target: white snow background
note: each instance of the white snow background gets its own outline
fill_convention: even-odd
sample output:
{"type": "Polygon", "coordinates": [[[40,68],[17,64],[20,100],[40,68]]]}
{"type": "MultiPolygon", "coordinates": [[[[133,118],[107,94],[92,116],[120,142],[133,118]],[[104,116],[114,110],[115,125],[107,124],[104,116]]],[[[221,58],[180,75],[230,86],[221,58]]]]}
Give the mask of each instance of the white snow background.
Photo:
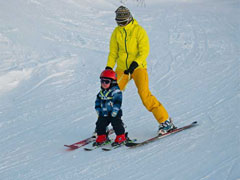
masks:
{"type": "MultiPolygon", "coordinates": [[[[0,0],[0,180],[66,180],[70,179],[93,180],[200,180],[240,180],[240,76],[240,0],[234,0],[127,0],[118,1],[106,0],[0,0]],[[90,152],[86,152],[82,149],[68,152],[63,145],[73,143],[90,136],[94,130],[97,117],[94,108],[95,97],[100,88],[99,75],[106,65],[110,36],[116,24],[114,20],[116,8],[121,5],[127,5],[139,24],[145,28],[149,36],[151,50],[148,59],[148,66],[150,90],[164,105],[177,126],[182,126],[198,120],[199,126],[136,149],[130,149],[124,147],[108,152],[104,152],[100,149],[90,152]]],[[[142,104],[132,80],[123,94],[123,118],[130,136],[141,141],[156,135],[158,123],[142,104]]]]}

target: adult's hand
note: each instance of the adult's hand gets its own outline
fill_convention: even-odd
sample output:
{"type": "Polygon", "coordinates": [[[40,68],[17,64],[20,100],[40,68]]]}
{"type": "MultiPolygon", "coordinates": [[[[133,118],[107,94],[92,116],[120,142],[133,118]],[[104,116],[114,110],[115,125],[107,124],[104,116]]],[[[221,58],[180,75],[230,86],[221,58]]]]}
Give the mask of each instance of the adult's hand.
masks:
{"type": "Polygon", "coordinates": [[[124,73],[124,74],[128,74],[126,75],[131,74],[132,74],[137,67],[138,67],[138,63],[135,61],[133,61],[130,66],[129,69],[125,70],[124,73]]]}

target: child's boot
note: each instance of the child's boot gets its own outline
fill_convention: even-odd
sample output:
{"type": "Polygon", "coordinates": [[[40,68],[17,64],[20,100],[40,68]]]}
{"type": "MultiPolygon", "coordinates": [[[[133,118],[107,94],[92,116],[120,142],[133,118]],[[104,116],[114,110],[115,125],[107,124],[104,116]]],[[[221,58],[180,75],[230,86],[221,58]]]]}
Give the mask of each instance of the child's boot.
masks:
{"type": "Polygon", "coordinates": [[[112,143],[112,146],[116,146],[121,144],[125,142],[126,141],[126,137],[125,134],[120,134],[122,135],[117,135],[115,140],[116,141],[112,143]]]}
{"type": "Polygon", "coordinates": [[[109,143],[110,141],[106,134],[102,135],[97,136],[97,138],[95,142],[94,141],[93,146],[98,146],[109,143]]]}

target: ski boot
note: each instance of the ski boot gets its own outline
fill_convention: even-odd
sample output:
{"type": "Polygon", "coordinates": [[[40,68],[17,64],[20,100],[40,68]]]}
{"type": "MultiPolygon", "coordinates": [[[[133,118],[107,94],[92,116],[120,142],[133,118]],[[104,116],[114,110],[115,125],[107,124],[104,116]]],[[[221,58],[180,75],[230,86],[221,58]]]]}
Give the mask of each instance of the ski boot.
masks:
{"type": "Polygon", "coordinates": [[[126,134],[120,134],[122,135],[117,135],[115,140],[112,144],[111,143],[112,147],[121,145],[121,144],[125,143],[127,139],[126,138],[126,134]]]}
{"type": "Polygon", "coordinates": [[[93,148],[95,146],[100,146],[110,143],[111,141],[106,134],[102,135],[97,136],[96,141],[92,144],[93,148]]]}
{"type": "Polygon", "coordinates": [[[126,134],[119,135],[116,137],[115,142],[112,143],[113,148],[115,146],[117,146],[123,144],[135,142],[131,140],[128,136],[128,132],[124,133],[126,134]]]}
{"type": "Polygon", "coordinates": [[[158,131],[158,135],[163,135],[172,130],[176,128],[172,122],[172,119],[170,118],[165,121],[166,122],[160,123],[158,131]]]}

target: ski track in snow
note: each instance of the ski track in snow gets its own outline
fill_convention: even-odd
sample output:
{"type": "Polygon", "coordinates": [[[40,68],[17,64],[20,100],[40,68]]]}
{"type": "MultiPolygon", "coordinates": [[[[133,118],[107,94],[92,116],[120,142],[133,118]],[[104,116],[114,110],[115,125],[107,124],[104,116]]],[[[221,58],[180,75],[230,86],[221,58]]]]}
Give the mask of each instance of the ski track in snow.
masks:
{"type": "MultiPolygon", "coordinates": [[[[40,0],[0,1],[0,148],[0,179],[8,180],[49,179],[53,180],[78,179],[100,180],[104,179],[153,180],[165,179],[176,180],[240,180],[240,173],[240,131],[239,114],[240,86],[239,61],[240,53],[239,16],[240,2],[236,0],[214,0],[210,1],[202,0],[191,1],[181,0],[120,1],[98,0],[93,3],[89,0],[85,1],[69,0],[52,1],[40,0]],[[108,53],[108,46],[111,33],[116,25],[114,21],[114,10],[121,4],[126,4],[132,11],[135,18],[148,32],[151,50],[148,60],[148,67],[150,88],[152,92],[165,106],[178,127],[197,120],[200,124],[196,127],[142,147],[134,149],[128,149],[124,147],[108,152],[102,152],[100,148],[92,152],[85,152],[82,148],[68,153],[63,145],[76,142],[91,135],[95,127],[96,116],[94,108],[94,101],[99,88],[99,74],[104,69],[108,53]],[[13,14],[8,12],[18,6],[13,14]]],[[[131,137],[141,141],[156,135],[157,123],[151,114],[142,105],[133,82],[130,82],[123,95],[123,120],[131,137]]]]}

